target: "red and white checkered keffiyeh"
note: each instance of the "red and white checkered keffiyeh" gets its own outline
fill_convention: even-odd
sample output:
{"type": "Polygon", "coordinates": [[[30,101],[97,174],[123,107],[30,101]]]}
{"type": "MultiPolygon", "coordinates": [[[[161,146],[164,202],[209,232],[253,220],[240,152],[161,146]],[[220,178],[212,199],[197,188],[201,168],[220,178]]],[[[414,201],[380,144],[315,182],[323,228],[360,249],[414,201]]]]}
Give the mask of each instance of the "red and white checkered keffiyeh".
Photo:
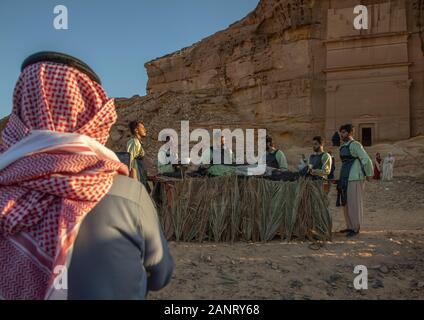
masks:
{"type": "MultiPolygon", "coordinates": [[[[43,299],[48,298],[53,287],[55,267],[65,265],[78,231],[79,225],[84,217],[108,191],[116,174],[129,174],[126,166],[115,160],[99,157],[94,154],[50,148],[47,152],[37,152],[21,157],[0,171],[0,299],[43,299]]],[[[47,62],[42,62],[31,65],[24,69],[16,85],[13,100],[13,109],[9,122],[2,135],[3,144],[0,148],[0,154],[30,135],[32,131],[45,130],[62,133],[73,133],[89,137],[104,145],[109,137],[109,130],[116,120],[114,100],[107,97],[102,87],[80,71],[65,65],[47,62]]]]}

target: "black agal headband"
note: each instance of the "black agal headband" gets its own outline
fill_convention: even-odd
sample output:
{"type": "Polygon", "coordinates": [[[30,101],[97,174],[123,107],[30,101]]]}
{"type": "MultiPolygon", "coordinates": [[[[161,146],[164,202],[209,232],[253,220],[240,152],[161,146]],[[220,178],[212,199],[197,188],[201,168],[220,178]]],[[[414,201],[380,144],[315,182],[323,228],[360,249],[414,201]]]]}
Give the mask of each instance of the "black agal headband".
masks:
{"type": "Polygon", "coordinates": [[[92,80],[96,82],[101,85],[101,81],[97,74],[84,62],[72,56],[65,54],[56,52],[42,51],[44,52],[39,52],[31,55],[23,61],[21,68],[21,72],[28,66],[40,62],[51,62],[63,64],[74,68],[84,73],[92,80]]]}

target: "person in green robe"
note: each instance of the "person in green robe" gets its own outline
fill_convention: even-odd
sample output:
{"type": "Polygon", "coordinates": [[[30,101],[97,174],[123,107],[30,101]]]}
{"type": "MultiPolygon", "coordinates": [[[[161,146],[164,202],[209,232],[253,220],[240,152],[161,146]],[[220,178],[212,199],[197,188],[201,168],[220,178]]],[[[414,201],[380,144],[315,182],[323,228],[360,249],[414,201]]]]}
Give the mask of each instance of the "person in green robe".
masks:
{"type": "Polygon", "coordinates": [[[339,232],[346,233],[346,237],[352,237],[358,235],[362,223],[365,180],[369,181],[373,175],[373,166],[372,161],[360,142],[354,140],[354,128],[352,124],[347,124],[340,127],[340,135],[343,142],[339,152],[342,163],[338,183],[337,207],[342,205],[347,228],[339,232]]]}
{"type": "Polygon", "coordinates": [[[323,183],[323,187],[324,191],[328,194],[330,190],[330,185],[327,180],[332,168],[332,158],[330,154],[324,151],[324,144],[322,136],[316,136],[312,138],[313,145],[313,149],[314,153],[310,155],[308,163],[310,169],[309,174],[316,180],[321,180],[323,183]]]}
{"type": "Polygon", "coordinates": [[[268,135],[266,137],[266,163],[267,167],[271,167],[272,168],[281,170],[286,171],[288,170],[288,163],[285,155],[282,150],[275,148],[272,137],[268,135]]]}
{"type": "Polygon", "coordinates": [[[129,124],[129,128],[133,137],[127,142],[127,151],[130,157],[130,177],[136,179],[145,185],[148,191],[151,191],[147,182],[147,173],[146,168],[143,162],[145,155],[144,145],[143,144],[142,139],[146,137],[147,132],[143,122],[141,121],[131,121],[129,124]]]}

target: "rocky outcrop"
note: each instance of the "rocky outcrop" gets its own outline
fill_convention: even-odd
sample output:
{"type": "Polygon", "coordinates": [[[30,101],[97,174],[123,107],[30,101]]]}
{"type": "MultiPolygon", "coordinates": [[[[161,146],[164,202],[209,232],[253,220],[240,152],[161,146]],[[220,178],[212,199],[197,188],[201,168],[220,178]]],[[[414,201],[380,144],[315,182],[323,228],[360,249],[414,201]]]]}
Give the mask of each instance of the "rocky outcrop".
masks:
{"type": "MultiPolygon", "coordinates": [[[[424,44],[424,0],[374,0],[360,1],[369,8],[370,22],[369,30],[358,31],[353,28],[353,7],[359,4],[354,0],[329,1],[297,0],[262,0],[253,12],[227,29],[217,33],[193,45],[145,64],[149,78],[147,90],[149,96],[170,92],[188,95],[204,94],[217,97],[218,101],[234,111],[237,122],[256,125],[268,129],[278,143],[303,144],[312,136],[318,134],[328,137],[344,122],[353,122],[358,128],[371,122],[374,142],[395,141],[422,134],[424,122],[424,65],[423,60],[424,44]],[[370,81],[352,85],[359,77],[370,81]],[[349,93],[362,91],[363,99],[355,100],[359,95],[349,93]],[[394,118],[401,119],[393,126],[394,118]],[[385,91],[385,98],[380,97],[385,91]],[[342,106],[343,110],[337,111],[342,106]]],[[[217,121],[216,126],[224,126],[228,123],[217,121]]]]}
{"type": "Polygon", "coordinates": [[[165,92],[195,96],[202,95],[216,98],[210,103],[197,105],[206,112],[213,106],[231,111],[222,121],[215,120],[216,112],[209,121],[219,128],[233,123],[241,123],[248,127],[256,126],[268,129],[281,142],[302,143],[312,135],[323,130],[324,115],[321,101],[312,99],[314,95],[323,93],[323,88],[318,90],[323,75],[317,72],[319,62],[313,58],[315,47],[314,34],[319,31],[314,22],[319,18],[314,16],[316,1],[283,1],[267,0],[260,2],[257,8],[244,19],[232,25],[226,30],[217,33],[189,47],[164,57],[149,62],[145,64],[149,79],[147,89],[149,95],[161,94],[165,92]]]}
{"type": "MultiPolygon", "coordinates": [[[[311,136],[318,135],[330,136],[342,121],[353,122],[359,129],[362,122],[375,122],[372,132],[379,130],[375,135],[376,142],[388,140],[395,141],[422,134],[424,108],[423,83],[424,76],[423,49],[423,32],[424,0],[405,1],[369,0],[360,2],[369,8],[371,19],[370,29],[366,31],[352,31],[353,9],[358,3],[353,0],[328,1],[298,0],[261,0],[254,11],[228,28],[185,48],[145,64],[148,75],[147,97],[119,101],[123,106],[120,112],[120,129],[124,128],[128,120],[138,117],[143,118],[153,138],[151,142],[153,153],[157,151],[157,132],[168,127],[179,129],[179,120],[189,120],[192,127],[221,128],[266,128],[280,148],[301,147],[309,143],[311,136]],[[367,85],[367,95],[361,99],[365,106],[346,98],[347,92],[357,91],[349,87],[363,70],[369,70],[362,78],[372,78],[372,84],[367,85]],[[346,52],[346,57],[332,57],[339,50],[350,46],[357,49],[346,52]],[[333,117],[341,105],[346,110],[353,110],[352,114],[333,117]],[[386,84],[390,82],[384,100],[378,97],[386,84]],[[391,51],[396,38],[406,44],[391,51]],[[398,113],[403,116],[403,121],[392,125],[398,113]],[[372,65],[367,65],[367,55],[373,56],[372,65]],[[340,68],[336,65],[341,62],[348,68],[340,68]],[[126,103],[131,106],[124,112],[126,103]],[[407,66],[398,70],[398,65],[407,66]],[[410,31],[409,39],[404,37],[410,31]],[[343,89],[336,93],[338,86],[343,89]]],[[[123,133],[112,136],[112,146],[122,148],[128,135],[123,133]]]]}
{"type": "Polygon", "coordinates": [[[374,122],[371,132],[380,131],[375,142],[384,141],[384,135],[390,135],[391,142],[424,134],[424,13],[424,0],[366,0],[359,3],[369,6],[371,18],[369,31],[356,31],[352,28],[353,8],[359,2],[355,0],[261,0],[255,10],[227,28],[188,47],[144,64],[148,73],[147,96],[116,100],[119,118],[111,133],[108,145],[115,150],[124,150],[129,135],[128,122],[135,119],[143,119],[149,132],[146,145],[152,164],[158,148],[157,135],[162,128],[179,129],[181,120],[189,120],[191,128],[267,128],[279,148],[288,149],[302,148],[309,143],[311,137],[319,134],[328,137],[342,121],[366,124],[374,122]],[[366,88],[366,96],[357,91],[361,86],[366,88]],[[352,111],[350,115],[340,109],[352,111]],[[404,116],[400,122],[398,114],[404,116]]]}

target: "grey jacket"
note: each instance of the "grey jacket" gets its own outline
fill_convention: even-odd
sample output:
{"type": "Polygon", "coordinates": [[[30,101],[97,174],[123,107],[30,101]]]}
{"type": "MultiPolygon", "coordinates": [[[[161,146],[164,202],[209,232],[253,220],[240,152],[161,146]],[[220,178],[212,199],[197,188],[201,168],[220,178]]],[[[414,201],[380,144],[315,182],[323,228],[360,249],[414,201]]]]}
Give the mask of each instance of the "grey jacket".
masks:
{"type": "Polygon", "coordinates": [[[170,281],[174,268],[174,264],[160,226],[155,208],[143,185],[136,180],[121,176],[116,176],[111,189],[107,194],[86,217],[82,223],[79,233],[75,242],[71,261],[68,272],[68,299],[144,299],[149,290],[158,290],[166,286],[170,281]]]}

